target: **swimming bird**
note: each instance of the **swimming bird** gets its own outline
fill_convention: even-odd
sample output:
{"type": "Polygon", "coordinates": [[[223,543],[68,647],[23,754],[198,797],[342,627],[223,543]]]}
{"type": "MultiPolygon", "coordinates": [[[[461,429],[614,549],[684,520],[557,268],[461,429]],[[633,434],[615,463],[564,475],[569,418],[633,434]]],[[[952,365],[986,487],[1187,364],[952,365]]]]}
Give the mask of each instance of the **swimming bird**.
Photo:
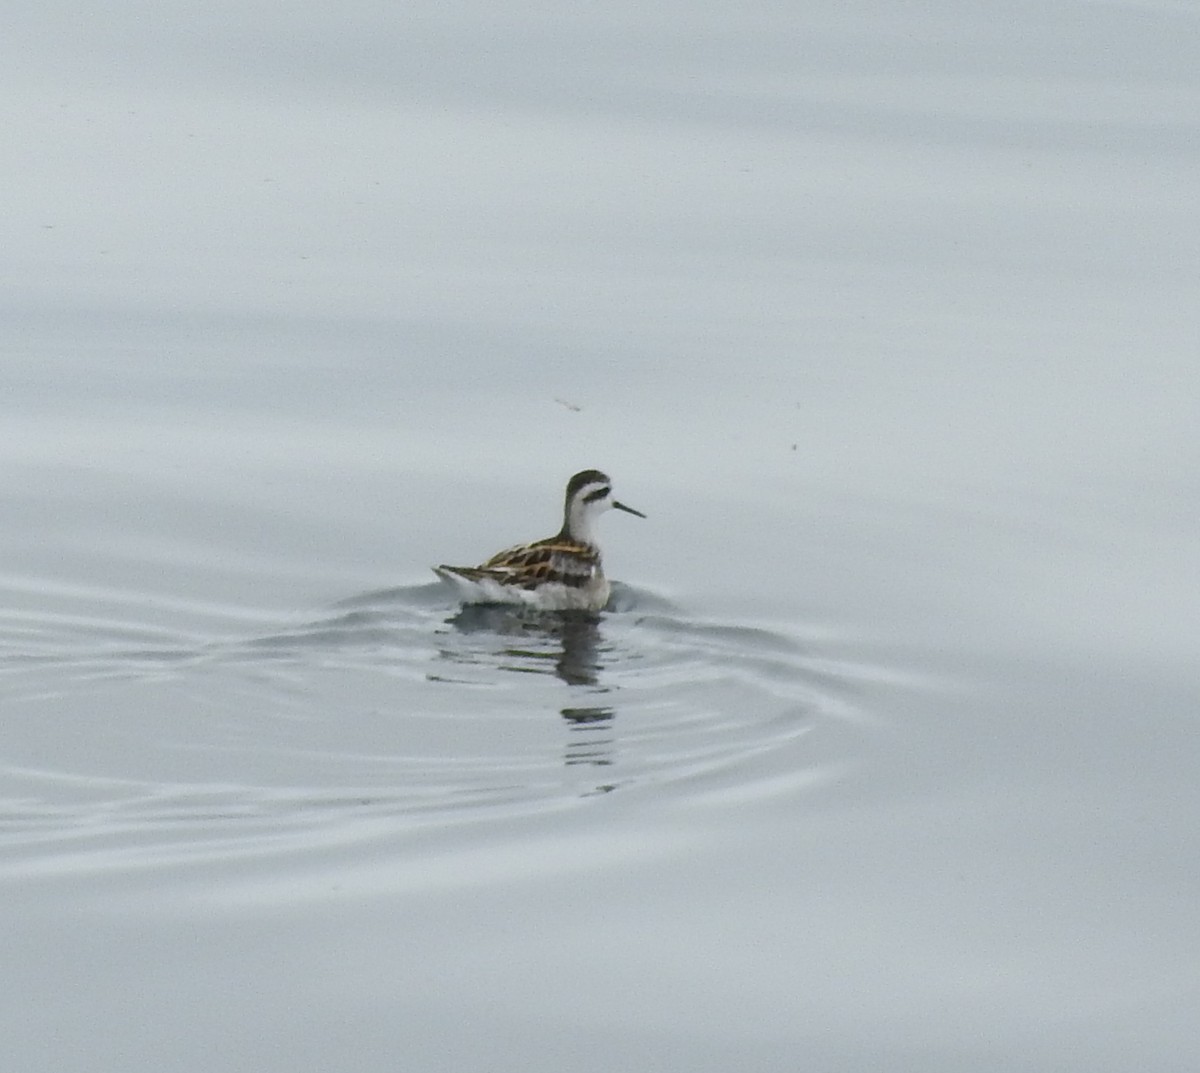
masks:
{"type": "Polygon", "coordinates": [[[517,604],[543,610],[600,610],[606,605],[612,588],[602,569],[600,549],[596,543],[594,531],[597,518],[611,507],[644,518],[642,513],[611,498],[611,479],[599,470],[591,469],[574,474],[566,485],[563,527],[553,537],[504,549],[476,567],[441,565],[432,568],[464,603],[494,603],[517,604]]]}

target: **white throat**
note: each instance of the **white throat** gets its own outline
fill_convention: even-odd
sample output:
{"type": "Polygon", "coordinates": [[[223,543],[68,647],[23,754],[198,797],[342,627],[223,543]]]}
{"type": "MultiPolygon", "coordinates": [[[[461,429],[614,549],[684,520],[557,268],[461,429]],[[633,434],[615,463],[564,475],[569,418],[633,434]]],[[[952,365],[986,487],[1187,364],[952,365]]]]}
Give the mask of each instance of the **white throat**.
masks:
{"type": "Polygon", "coordinates": [[[590,502],[586,501],[585,496],[588,492],[596,490],[591,486],[587,486],[574,498],[569,507],[566,523],[570,536],[577,540],[594,545],[596,544],[595,528],[598,517],[611,507],[611,499],[608,497],[590,502]]]}

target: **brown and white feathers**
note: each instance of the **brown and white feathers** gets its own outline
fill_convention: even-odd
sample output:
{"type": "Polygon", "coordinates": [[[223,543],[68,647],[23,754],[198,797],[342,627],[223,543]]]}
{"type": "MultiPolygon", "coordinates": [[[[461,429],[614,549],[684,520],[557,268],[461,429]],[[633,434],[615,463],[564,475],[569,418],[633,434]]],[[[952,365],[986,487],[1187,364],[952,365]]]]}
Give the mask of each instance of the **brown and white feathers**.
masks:
{"type": "Polygon", "coordinates": [[[612,507],[645,518],[643,514],[611,498],[611,480],[599,470],[585,470],[572,476],[565,491],[563,528],[553,537],[504,549],[477,567],[434,566],[435,573],[449,584],[464,603],[499,603],[520,604],[547,610],[599,610],[607,603],[611,587],[602,570],[600,550],[595,541],[594,530],[597,517],[612,507]]]}

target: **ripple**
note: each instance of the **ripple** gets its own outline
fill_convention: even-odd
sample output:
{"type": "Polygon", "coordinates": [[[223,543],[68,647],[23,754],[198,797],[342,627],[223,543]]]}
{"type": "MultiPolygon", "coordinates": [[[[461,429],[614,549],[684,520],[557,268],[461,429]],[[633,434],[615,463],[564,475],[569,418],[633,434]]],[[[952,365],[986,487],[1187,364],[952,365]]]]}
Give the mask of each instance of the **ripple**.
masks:
{"type": "MultiPolygon", "coordinates": [[[[678,794],[696,776],[717,774],[735,797],[755,758],[786,747],[824,723],[851,715],[857,671],[840,665],[802,630],[695,619],[652,593],[618,585],[610,612],[538,614],[512,608],[448,606],[437,584],[360,594],[335,604],[320,616],[284,622],[250,636],[221,636],[137,617],[137,602],[126,596],[104,609],[11,612],[0,618],[0,697],[7,711],[0,735],[0,843],[38,855],[71,847],[146,854],[149,847],[252,844],[345,821],[447,822],[496,811],[570,807],[638,785],[678,794]]],[[[240,608],[225,623],[245,623],[240,608]]],[[[795,765],[812,765],[800,748],[795,765]]]]}

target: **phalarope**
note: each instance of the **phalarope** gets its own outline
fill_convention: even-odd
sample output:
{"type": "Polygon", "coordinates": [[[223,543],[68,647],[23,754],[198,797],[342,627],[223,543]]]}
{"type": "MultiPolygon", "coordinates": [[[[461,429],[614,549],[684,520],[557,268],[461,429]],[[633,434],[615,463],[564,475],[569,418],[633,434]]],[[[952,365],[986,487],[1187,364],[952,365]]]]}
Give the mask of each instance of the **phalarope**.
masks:
{"type": "Polygon", "coordinates": [[[566,486],[563,528],[553,537],[504,549],[477,567],[438,565],[433,571],[451,586],[463,602],[518,604],[545,610],[599,610],[607,603],[612,587],[602,571],[600,550],[594,539],[594,525],[599,515],[612,507],[643,518],[644,514],[611,498],[611,478],[595,469],[575,473],[566,486]]]}

